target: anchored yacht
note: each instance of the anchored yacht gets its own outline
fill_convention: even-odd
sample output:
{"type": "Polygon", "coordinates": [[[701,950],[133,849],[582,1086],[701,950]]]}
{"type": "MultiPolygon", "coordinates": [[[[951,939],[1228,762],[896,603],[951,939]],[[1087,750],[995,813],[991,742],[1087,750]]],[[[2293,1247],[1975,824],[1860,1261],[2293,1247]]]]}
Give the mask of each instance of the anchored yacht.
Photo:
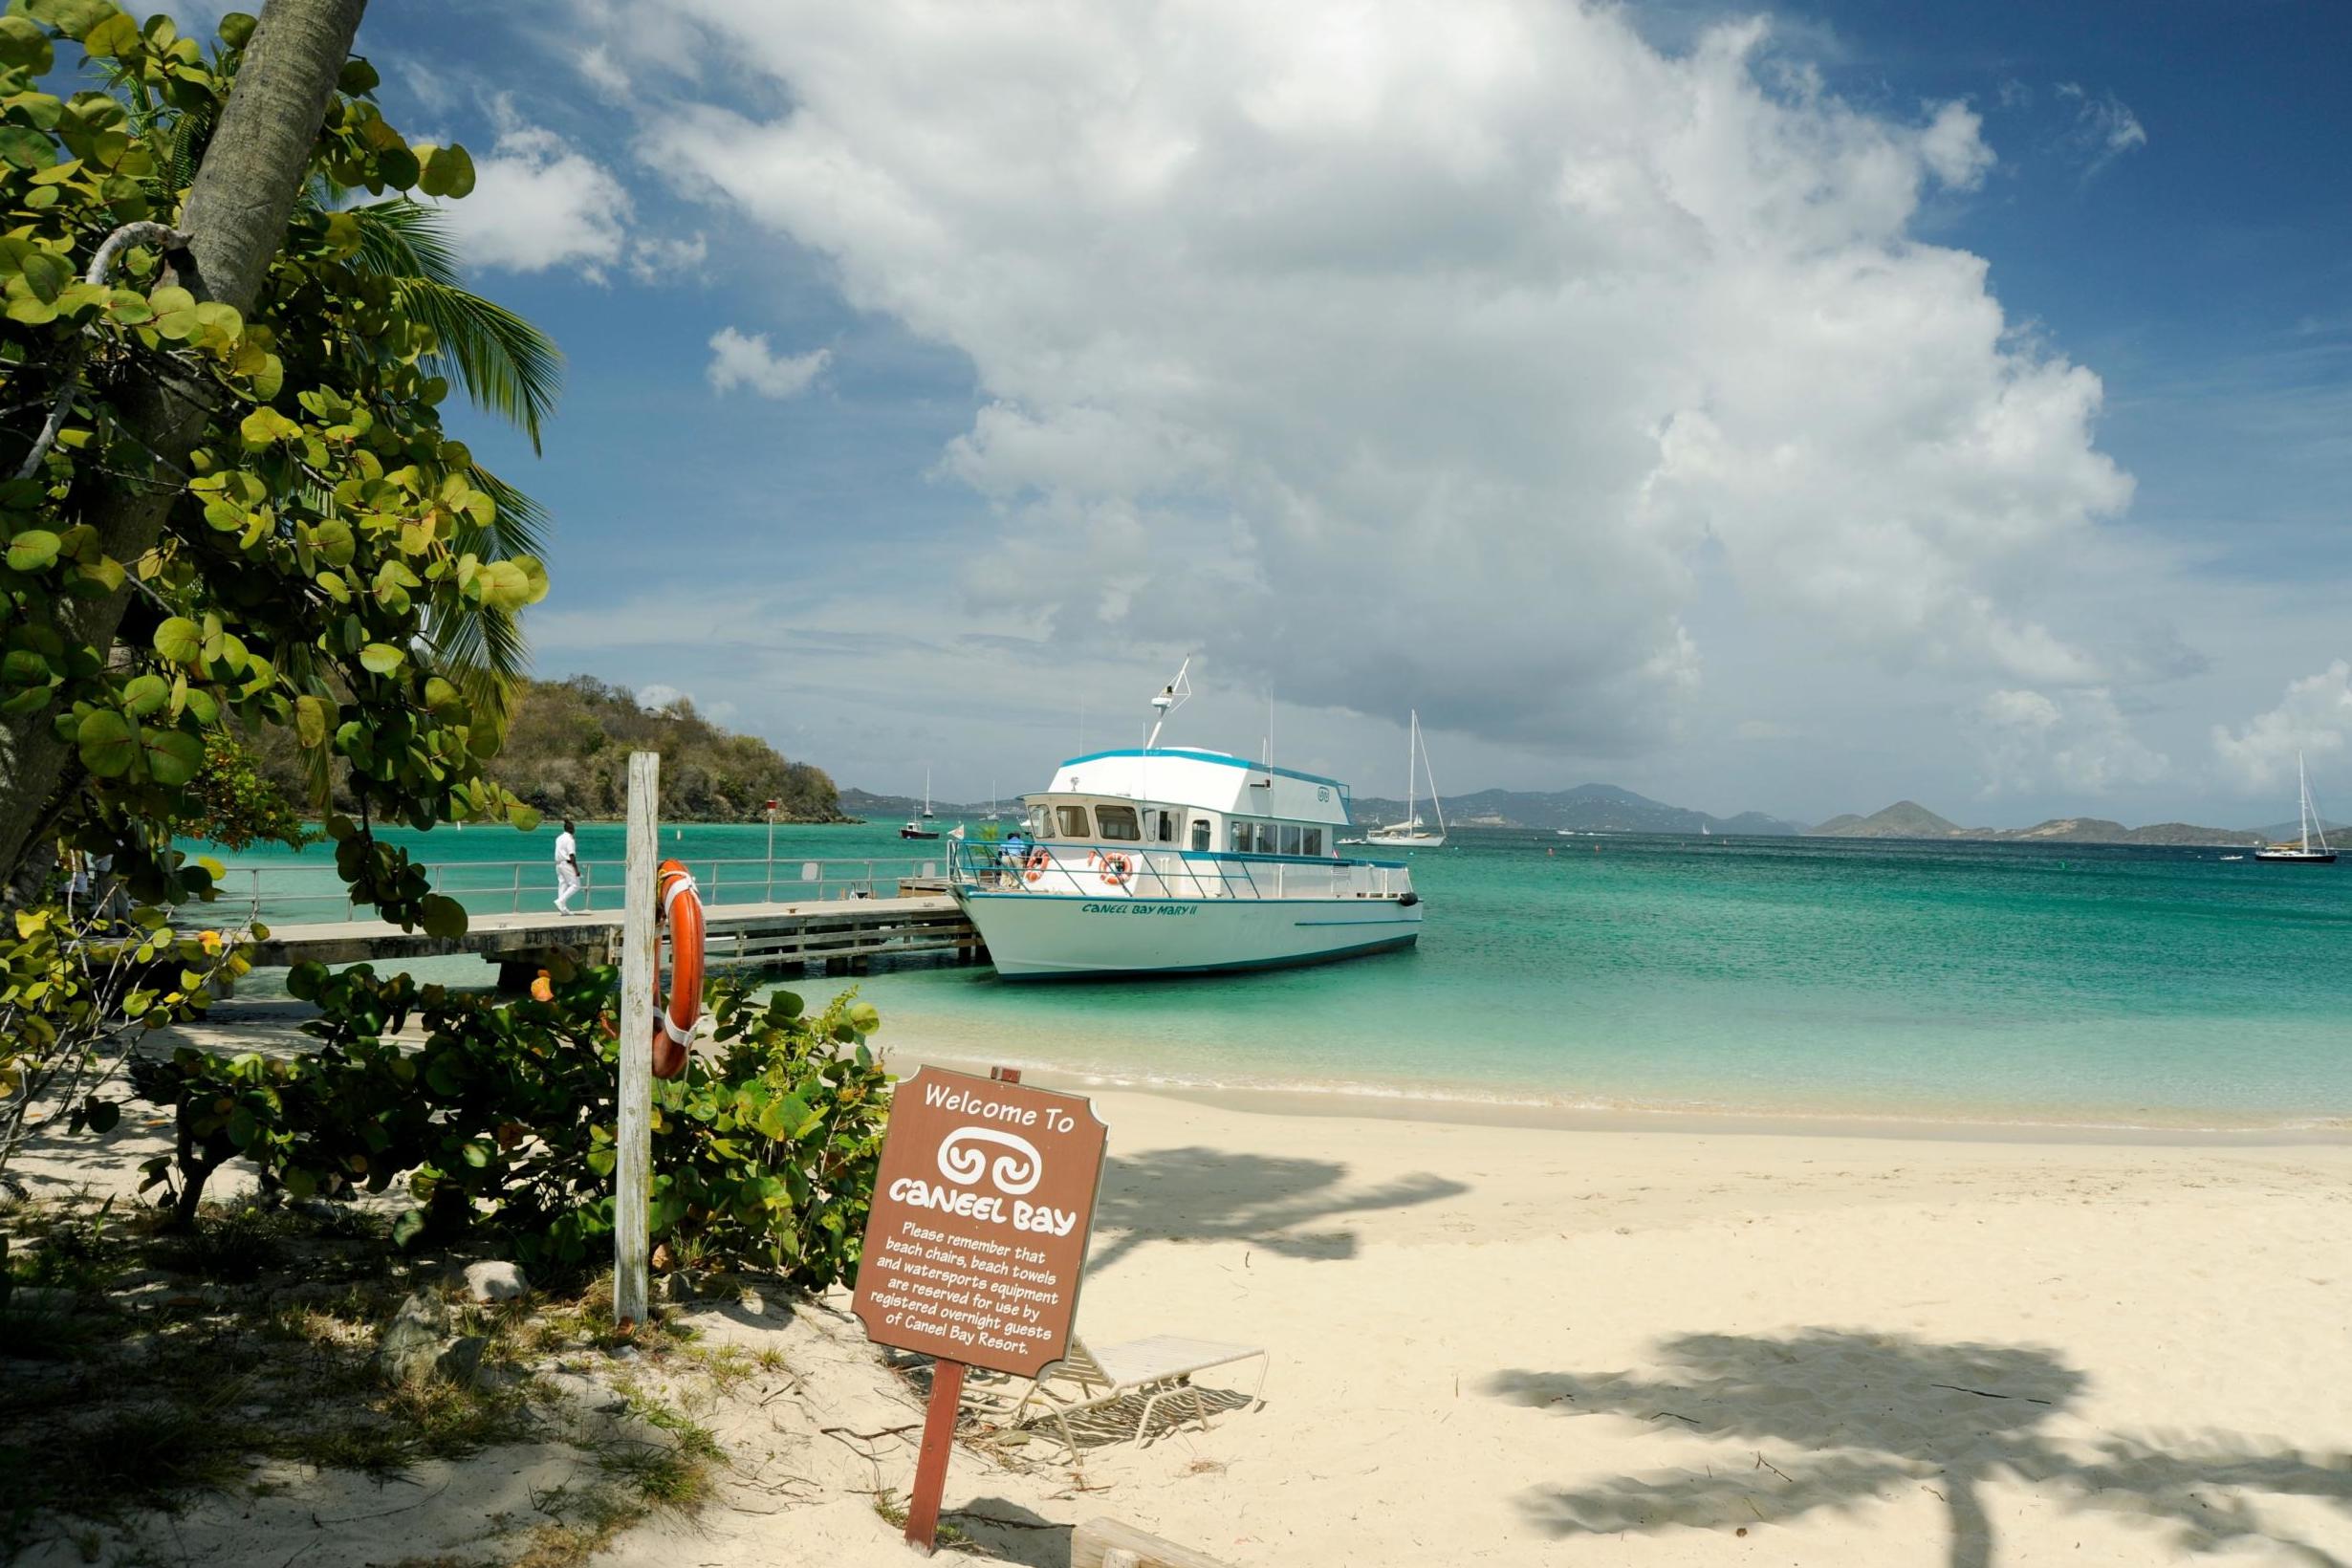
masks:
{"type": "Polygon", "coordinates": [[[2338,853],[2327,842],[2324,820],[2314,806],[2301,753],[2298,754],[2299,799],[2299,841],[2293,843],[2276,843],[2255,849],[2254,857],[2256,861],[2308,864],[2334,864],[2338,853]],[[2318,841],[2314,846],[2315,825],[2318,841]]]}
{"type": "Polygon", "coordinates": [[[950,845],[951,891],[978,930],[1001,977],[1033,978],[1215,972],[1316,963],[1411,946],[1418,936],[1424,908],[1403,862],[1342,858],[1336,846],[1350,821],[1350,788],[1337,780],[1209,750],[1158,745],[1167,715],[1188,696],[1188,663],[1153,701],[1156,720],[1143,748],[1094,752],[1062,762],[1046,791],[1026,796],[1025,841],[950,845]]]}

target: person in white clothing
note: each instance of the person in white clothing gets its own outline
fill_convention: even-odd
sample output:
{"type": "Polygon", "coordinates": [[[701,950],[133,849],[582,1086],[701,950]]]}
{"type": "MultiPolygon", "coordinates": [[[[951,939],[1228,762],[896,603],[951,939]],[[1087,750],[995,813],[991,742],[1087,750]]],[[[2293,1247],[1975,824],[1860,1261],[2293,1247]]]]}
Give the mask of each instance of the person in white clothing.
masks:
{"type": "Polygon", "coordinates": [[[562,829],[555,840],[555,859],[557,885],[555,906],[559,915],[570,915],[569,902],[582,887],[582,875],[577,858],[574,822],[568,817],[563,820],[562,829]]]}

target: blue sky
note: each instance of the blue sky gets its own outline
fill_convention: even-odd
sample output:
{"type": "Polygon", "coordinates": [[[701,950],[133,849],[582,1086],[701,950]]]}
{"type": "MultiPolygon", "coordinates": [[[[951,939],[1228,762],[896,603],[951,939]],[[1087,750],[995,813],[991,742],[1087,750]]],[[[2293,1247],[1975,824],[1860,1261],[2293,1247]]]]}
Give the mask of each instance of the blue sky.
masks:
{"type": "Polygon", "coordinates": [[[378,3],[361,33],[396,124],[473,149],[483,188],[453,209],[481,288],[549,327],[570,357],[570,385],[543,458],[478,421],[466,433],[555,512],[555,593],[532,623],[540,669],[677,692],[855,785],[972,797],[1036,787],[1062,753],[1137,730],[1144,696],[1190,651],[1201,691],[1176,739],[1253,751],[1271,723],[1275,757],[1394,793],[1405,708],[1420,708],[1442,785],[1552,788],[1598,777],[1685,804],[1817,818],[1911,795],[1956,818],[2009,824],[2061,814],[2249,822],[2286,816],[2296,749],[2352,803],[2345,507],[2352,478],[2352,124],[2340,81],[2352,11],[2325,4],[1819,4],[1776,10],[1525,3],[962,9],[920,2],[378,3]]]}

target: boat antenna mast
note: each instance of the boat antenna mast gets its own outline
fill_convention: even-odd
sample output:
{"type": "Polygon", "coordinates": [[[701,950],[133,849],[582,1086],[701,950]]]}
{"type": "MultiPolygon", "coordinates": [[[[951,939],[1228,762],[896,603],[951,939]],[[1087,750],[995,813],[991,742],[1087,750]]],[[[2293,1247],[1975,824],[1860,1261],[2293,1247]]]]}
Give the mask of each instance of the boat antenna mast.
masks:
{"type": "Polygon", "coordinates": [[[1181,664],[1177,677],[1151,699],[1154,717],[1143,750],[1149,751],[1155,747],[1168,716],[1193,694],[1188,680],[1189,657],[1181,664]]]}

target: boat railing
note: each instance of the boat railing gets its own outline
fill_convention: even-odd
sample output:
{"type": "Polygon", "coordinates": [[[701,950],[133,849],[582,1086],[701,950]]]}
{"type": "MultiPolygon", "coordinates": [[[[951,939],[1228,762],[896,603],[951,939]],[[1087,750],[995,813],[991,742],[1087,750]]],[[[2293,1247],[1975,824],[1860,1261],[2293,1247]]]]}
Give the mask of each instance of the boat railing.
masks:
{"type": "MultiPolygon", "coordinates": [[[[902,882],[941,880],[945,861],[936,854],[917,859],[682,859],[707,905],[811,902],[894,896],[902,882]]],[[[176,918],[209,925],[232,924],[239,917],[274,926],[346,922],[376,918],[372,909],[355,904],[332,864],[233,865],[217,884],[220,896],[210,903],[186,904],[176,918]]],[[[473,916],[552,910],[558,881],[551,859],[527,860],[424,862],[431,891],[455,899],[473,916]]],[[[611,913],[621,907],[625,865],[623,860],[581,860],[582,886],[569,906],[578,913],[611,913]]]]}
{"type": "Polygon", "coordinates": [[[1338,859],[1328,860],[1186,851],[1173,846],[1080,844],[1009,845],[955,842],[948,851],[951,882],[980,892],[1027,892],[1055,896],[1145,900],[1328,900],[1398,897],[1412,890],[1409,867],[1401,862],[1338,859]]]}

